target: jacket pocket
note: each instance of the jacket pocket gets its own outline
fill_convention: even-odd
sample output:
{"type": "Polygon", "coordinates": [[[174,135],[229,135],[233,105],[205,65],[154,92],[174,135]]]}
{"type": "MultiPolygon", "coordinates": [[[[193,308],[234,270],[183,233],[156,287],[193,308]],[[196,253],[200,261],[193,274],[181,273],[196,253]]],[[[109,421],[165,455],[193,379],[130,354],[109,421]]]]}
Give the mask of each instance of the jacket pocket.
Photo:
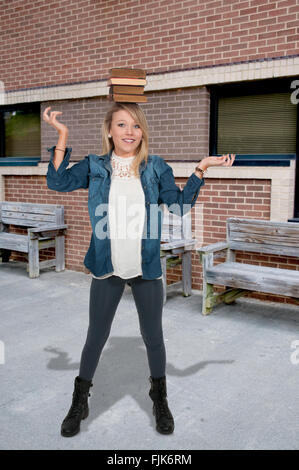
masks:
{"type": "Polygon", "coordinates": [[[89,199],[93,199],[100,196],[102,190],[104,185],[104,176],[99,174],[97,175],[93,174],[89,174],[89,188],[88,197],[89,199]]]}

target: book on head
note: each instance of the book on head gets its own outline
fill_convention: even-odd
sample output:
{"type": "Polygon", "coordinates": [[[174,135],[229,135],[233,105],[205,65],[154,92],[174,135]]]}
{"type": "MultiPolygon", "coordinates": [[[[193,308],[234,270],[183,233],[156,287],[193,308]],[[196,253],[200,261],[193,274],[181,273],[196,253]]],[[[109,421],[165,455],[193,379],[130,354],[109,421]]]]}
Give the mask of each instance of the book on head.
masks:
{"type": "Polygon", "coordinates": [[[113,93],[125,94],[142,95],[144,92],[144,86],[140,86],[124,85],[112,85],[110,88],[112,89],[113,93]]]}
{"type": "Polygon", "coordinates": [[[125,78],[117,78],[111,77],[108,81],[108,86],[113,85],[128,85],[145,86],[146,84],[146,79],[125,78]]]}
{"type": "Polygon", "coordinates": [[[141,103],[147,102],[147,97],[144,95],[121,94],[112,93],[111,92],[108,96],[109,101],[122,102],[141,103]]]}
{"type": "Polygon", "coordinates": [[[146,78],[146,71],[141,69],[113,68],[110,71],[110,76],[107,84],[110,88],[108,98],[111,101],[119,102],[142,103],[147,102],[147,98],[144,94],[144,87],[147,83],[146,78]]]}
{"type": "Polygon", "coordinates": [[[128,78],[145,79],[146,77],[146,71],[141,69],[118,68],[117,68],[114,68],[110,69],[110,77],[119,78],[128,78]]]}

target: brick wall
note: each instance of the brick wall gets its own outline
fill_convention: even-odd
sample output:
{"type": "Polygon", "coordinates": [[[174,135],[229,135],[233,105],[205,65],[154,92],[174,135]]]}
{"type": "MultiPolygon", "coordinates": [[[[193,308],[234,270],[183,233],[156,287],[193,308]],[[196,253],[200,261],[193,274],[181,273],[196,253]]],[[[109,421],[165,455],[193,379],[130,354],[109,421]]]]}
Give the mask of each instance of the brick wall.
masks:
{"type": "MultiPolygon", "coordinates": [[[[150,153],[160,155],[168,159],[199,160],[208,154],[209,148],[208,138],[209,134],[209,109],[210,97],[206,87],[197,87],[170,91],[149,93],[148,102],[141,105],[147,118],[150,132],[150,153]]],[[[68,146],[73,147],[71,161],[77,161],[90,153],[102,154],[101,127],[105,114],[112,104],[105,98],[93,98],[89,99],[52,101],[41,103],[41,140],[42,160],[46,161],[50,158],[46,148],[56,145],[58,137],[57,131],[42,120],[42,115],[46,107],[51,106],[51,111],[55,110],[64,112],[57,118],[69,128],[68,146]]]]}
{"type": "MultiPolygon", "coordinates": [[[[196,207],[192,207],[193,231],[203,231],[204,236],[203,241],[204,245],[225,239],[225,221],[227,217],[236,216],[258,218],[268,220],[270,213],[270,193],[271,189],[269,180],[218,179],[216,180],[207,178],[205,186],[201,189],[197,204],[203,203],[203,227],[196,226],[195,213],[196,207]]],[[[65,222],[68,226],[65,246],[66,256],[66,269],[82,271],[84,257],[89,245],[91,230],[87,206],[88,198],[88,192],[82,189],[71,193],[64,193],[48,190],[45,176],[37,177],[5,176],[5,200],[12,201],[44,203],[63,204],[65,208],[65,222]]],[[[238,252],[236,260],[240,262],[292,269],[299,269],[298,262],[290,257],[266,255],[258,255],[251,253],[238,252]]],[[[197,254],[193,251],[192,258],[192,289],[202,289],[202,268],[197,254]]],[[[274,300],[279,302],[294,303],[291,299],[280,296],[256,293],[252,293],[248,296],[265,300],[274,300]]],[[[168,270],[168,283],[179,281],[181,277],[181,266],[168,270]]],[[[50,259],[54,254],[54,249],[50,248],[41,251],[41,259],[50,259]]],[[[26,256],[13,251],[11,260],[26,261],[26,256]]],[[[179,178],[176,183],[182,189],[187,179],[179,178]]],[[[23,228],[13,228],[14,233],[27,233],[23,228]]],[[[216,290],[223,291],[223,286],[218,286],[216,290]]],[[[221,261],[216,259],[215,264],[221,261]]]]}
{"type": "Polygon", "coordinates": [[[0,40],[1,55],[0,64],[0,79],[4,82],[6,90],[17,90],[25,88],[103,79],[107,78],[109,69],[113,66],[143,67],[150,73],[200,67],[298,54],[299,42],[299,6],[297,0],[229,0],[127,0],[108,0],[101,2],[87,0],[80,2],[72,0],[61,2],[52,0],[33,2],[29,0],[3,0],[1,4],[0,29],[2,33],[0,40]]]}

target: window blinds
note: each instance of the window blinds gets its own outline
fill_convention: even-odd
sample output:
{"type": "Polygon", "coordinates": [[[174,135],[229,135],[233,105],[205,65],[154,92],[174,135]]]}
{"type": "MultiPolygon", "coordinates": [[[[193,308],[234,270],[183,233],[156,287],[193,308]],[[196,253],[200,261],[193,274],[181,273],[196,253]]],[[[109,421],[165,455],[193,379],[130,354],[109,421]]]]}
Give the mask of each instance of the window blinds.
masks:
{"type": "Polygon", "coordinates": [[[285,154],[296,153],[296,125],[297,113],[296,106],[290,100],[291,93],[270,93],[268,94],[261,94],[244,96],[228,97],[220,97],[218,103],[218,120],[217,153],[220,154],[230,153],[243,154],[285,154]]]}

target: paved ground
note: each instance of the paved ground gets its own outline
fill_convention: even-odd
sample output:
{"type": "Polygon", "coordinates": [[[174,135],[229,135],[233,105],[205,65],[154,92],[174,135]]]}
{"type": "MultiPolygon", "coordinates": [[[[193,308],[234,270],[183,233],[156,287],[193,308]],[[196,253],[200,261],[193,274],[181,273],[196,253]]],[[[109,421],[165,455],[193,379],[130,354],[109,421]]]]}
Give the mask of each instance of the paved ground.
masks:
{"type": "Polygon", "coordinates": [[[299,308],[243,299],[238,299],[235,305],[218,307],[212,315],[203,317],[200,312],[201,294],[196,290],[190,298],[183,298],[178,291],[171,293],[164,308],[163,324],[167,356],[168,402],[175,419],[175,431],[173,435],[163,436],[156,432],[149,391],[149,372],[145,348],[139,332],[138,318],[130,287],[127,286],[118,308],[109,339],[105,347],[95,376],[90,403],[90,416],[82,424],[80,434],[72,438],[60,437],[60,424],[70,406],[74,377],[78,374],[79,361],[87,330],[90,275],[67,270],[57,274],[52,269],[44,270],[38,279],[30,280],[20,263],[0,264],[1,323],[0,344],[5,353],[0,362],[0,406],[1,412],[0,449],[197,449],[299,449],[299,317],[299,308]]]}

